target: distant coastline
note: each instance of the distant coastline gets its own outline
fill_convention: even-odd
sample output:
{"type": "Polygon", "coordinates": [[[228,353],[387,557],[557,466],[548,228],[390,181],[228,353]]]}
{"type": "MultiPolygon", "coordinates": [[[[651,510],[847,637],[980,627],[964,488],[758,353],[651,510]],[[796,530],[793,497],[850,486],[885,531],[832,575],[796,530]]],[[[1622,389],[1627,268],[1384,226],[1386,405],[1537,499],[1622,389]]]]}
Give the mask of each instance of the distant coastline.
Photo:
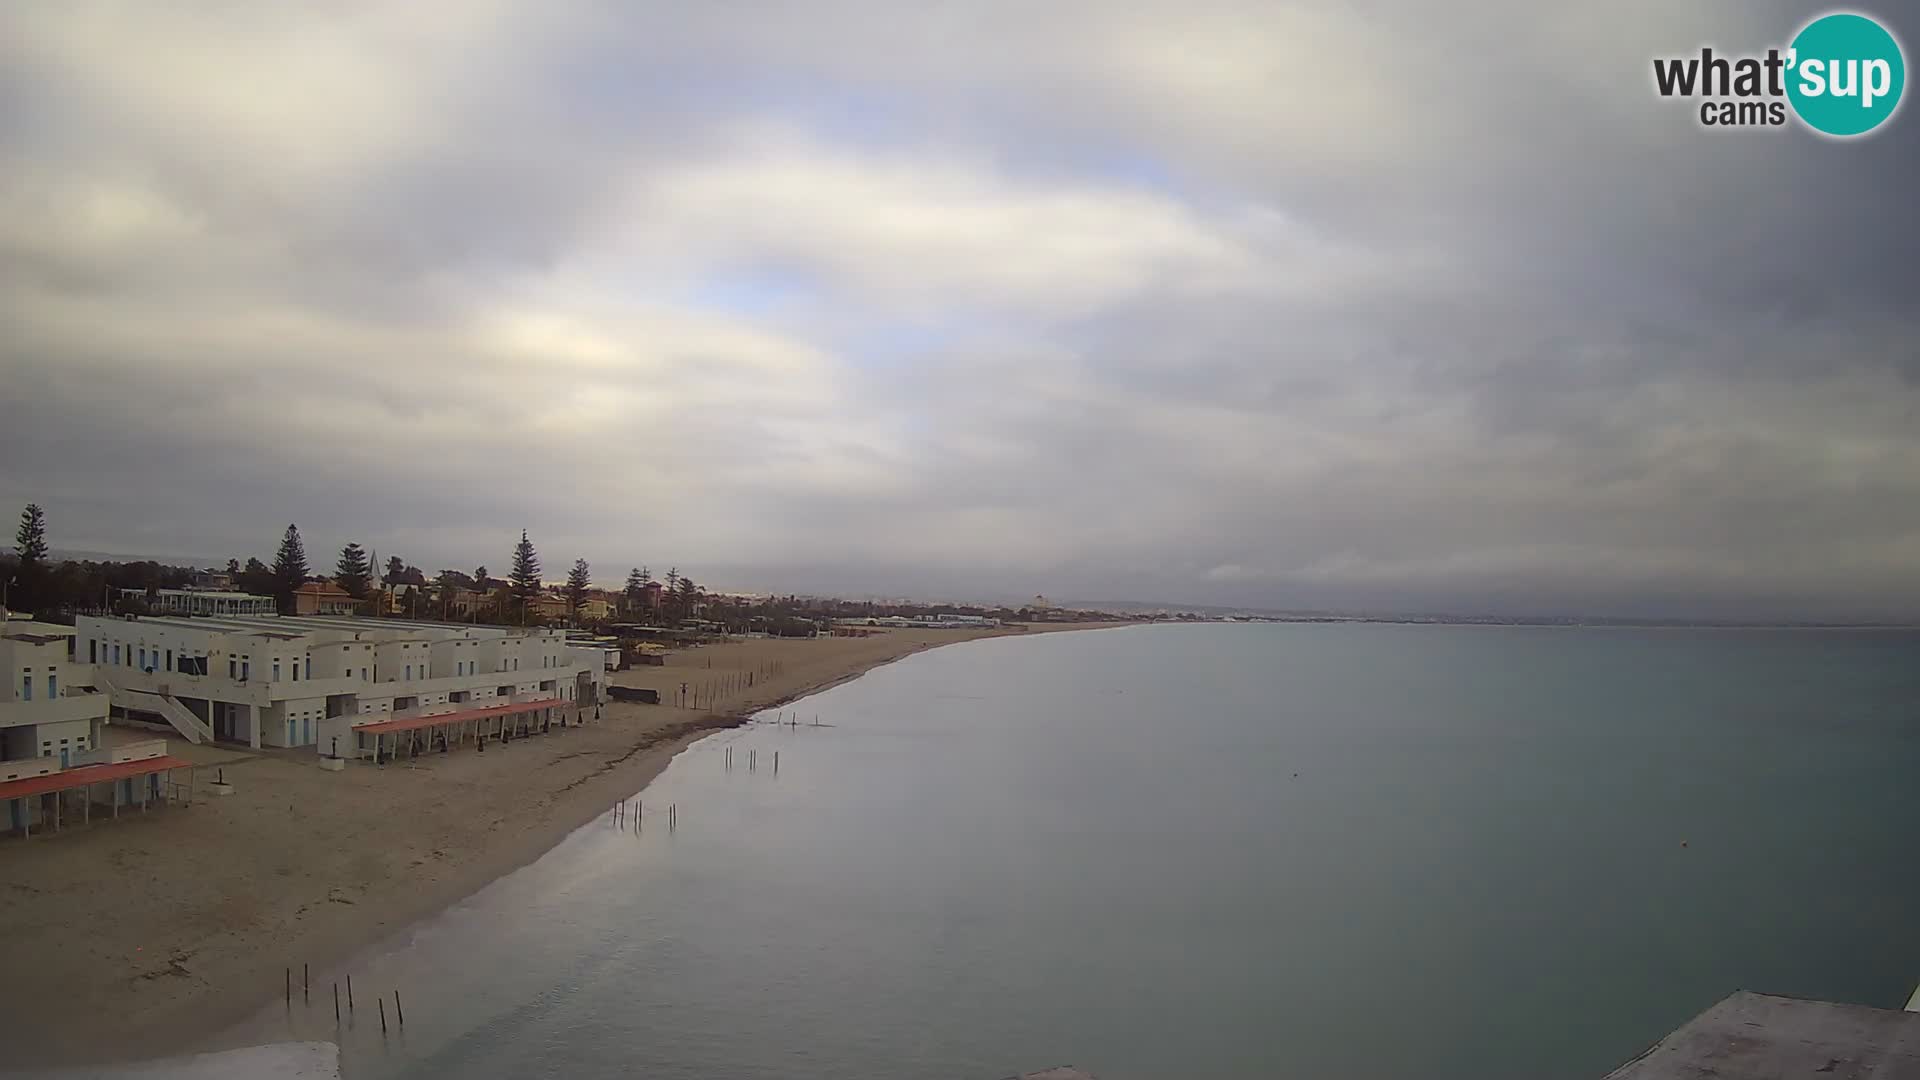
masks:
{"type": "Polygon", "coordinates": [[[1708,619],[1703,618],[1566,615],[1514,615],[1427,613],[1369,613],[1155,605],[1130,602],[1074,602],[1070,605],[1073,609],[1159,621],[1274,623],[1354,623],[1408,625],[1700,629],[1831,630],[1920,630],[1920,620],[1708,619]]]}

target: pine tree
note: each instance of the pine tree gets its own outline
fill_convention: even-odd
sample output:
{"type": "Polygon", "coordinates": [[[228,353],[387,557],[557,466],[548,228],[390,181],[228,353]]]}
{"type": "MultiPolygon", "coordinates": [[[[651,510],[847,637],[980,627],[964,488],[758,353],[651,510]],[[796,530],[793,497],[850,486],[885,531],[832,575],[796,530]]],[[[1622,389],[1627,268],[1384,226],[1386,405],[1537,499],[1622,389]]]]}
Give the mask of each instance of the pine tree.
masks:
{"type": "Polygon", "coordinates": [[[28,504],[22,511],[16,537],[16,557],[23,572],[31,568],[36,568],[46,560],[48,552],[45,536],[45,515],[39,504],[28,504]]]}
{"type": "Polygon", "coordinates": [[[576,612],[586,599],[586,594],[592,583],[589,564],[583,559],[577,559],[569,574],[566,587],[570,610],[576,612]]]}
{"type": "Polygon", "coordinates": [[[642,569],[638,567],[633,567],[628,576],[624,590],[627,609],[629,614],[638,610],[645,592],[646,578],[642,569]]]}
{"type": "Polygon", "coordinates": [[[367,553],[356,543],[349,543],[341,551],[337,565],[335,579],[337,584],[357,600],[366,598],[371,572],[367,553]]]}
{"type": "Polygon", "coordinates": [[[283,535],[272,570],[277,598],[283,613],[292,613],[294,609],[294,593],[307,579],[310,572],[302,539],[295,524],[290,524],[283,535]]]}
{"type": "Polygon", "coordinates": [[[475,589],[484,593],[487,589],[487,582],[489,578],[488,568],[483,564],[474,571],[473,580],[475,589]]]}
{"type": "Polygon", "coordinates": [[[537,554],[524,529],[522,535],[514,551],[509,578],[515,594],[523,603],[541,588],[541,567],[537,554]]]}
{"type": "Polygon", "coordinates": [[[390,556],[386,564],[384,582],[387,586],[391,587],[401,583],[406,568],[403,560],[396,556],[390,556]]]}
{"type": "Polygon", "coordinates": [[[689,577],[681,577],[678,581],[676,591],[679,601],[677,606],[679,617],[685,619],[693,616],[696,612],[696,598],[697,588],[693,580],[689,577]]]}
{"type": "Polygon", "coordinates": [[[16,534],[16,562],[14,587],[9,591],[9,603],[35,611],[45,599],[47,580],[50,576],[46,562],[48,550],[45,538],[45,515],[39,504],[28,504],[21,513],[19,527],[16,534]]]}
{"type": "Polygon", "coordinates": [[[241,565],[237,559],[230,558],[227,563],[225,572],[230,579],[237,578],[241,571],[241,565]]]}

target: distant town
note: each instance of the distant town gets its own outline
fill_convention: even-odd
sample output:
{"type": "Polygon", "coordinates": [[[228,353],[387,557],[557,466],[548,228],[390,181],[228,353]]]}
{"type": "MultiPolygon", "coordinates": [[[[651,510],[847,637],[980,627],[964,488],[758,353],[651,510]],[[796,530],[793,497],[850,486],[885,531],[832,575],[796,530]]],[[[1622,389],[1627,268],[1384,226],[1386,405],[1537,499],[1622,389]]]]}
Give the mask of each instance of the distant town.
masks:
{"type": "Polygon", "coordinates": [[[48,546],[45,515],[36,505],[23,510],[13,548],[0,550],[0,580],[6,584],[4,606],[59,624],[82,614],[261,615],[348,615],[464,622],[469,624],[606,630],[623,623],[674,631],[805,636],[853,625],[962,626],[982,623],[1123,621],[1156,622],[1359,623],[1515,626],[1871,628],[1899,625],[1864,621],[1624,617],[1573,613],[1521,615],[1443,612],[1300,610],[1140,603],[1136,601],[1052,601],[1041,594],[1017,603],[894,598],[858,598],[709,589],[675,566],[658,573],[642,563],[627,570],[617,586],[606,586],[585,559],[575,559],[561,581],[546,580],[538,552],[525,531],[508,552],[506,575],[496,577],[484,563],[470,570],[443,567],[430,575],[401,556],[348,544],[338,554],[331,574],[312,566],[296,524],[281,534],[271,565],[257,557],[229,558],[223,566],[183,565],[161,560],[54,556],[48,546]]]}

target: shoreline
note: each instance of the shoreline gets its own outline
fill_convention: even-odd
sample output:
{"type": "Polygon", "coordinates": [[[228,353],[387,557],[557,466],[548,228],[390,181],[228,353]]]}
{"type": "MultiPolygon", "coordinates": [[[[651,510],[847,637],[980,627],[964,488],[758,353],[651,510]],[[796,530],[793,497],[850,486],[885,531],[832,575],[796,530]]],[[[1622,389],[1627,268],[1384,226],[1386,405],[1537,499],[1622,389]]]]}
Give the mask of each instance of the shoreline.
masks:
{"type": "Polygon", "coordinates": [[[0,1010],[32,1037],[15,1040],[10,1067],[92,1064],[222,1048],[218,1040],[270,1003],[286,978],[309,964],[318,985],[361,951],[447,909],[542,857],[614,803],[646,788],[682,750],[710,734],[744,725],[753,714],[809,697],[920,652],[966,641],[1131,625],[1113,622],[970,630],[888,630],[866,638],[760,639],[675,651],[663,667],[640,666],[614,675],[615,685],[657,686],[758,669],[757,685],[703,710],[614,702],[599,722],[477,753],[469,749],[378,769],[357,763],[341,774],[321,772],[310,754],[179,744],[170,748],[203,765],[226,769],[239,792],[225,799],[197,791],[193,805],[0,848],[9,868],[5,890],[17,933],[5,948],[6,967],[46,977],[9,980],[0,993],[0,1010]]]}

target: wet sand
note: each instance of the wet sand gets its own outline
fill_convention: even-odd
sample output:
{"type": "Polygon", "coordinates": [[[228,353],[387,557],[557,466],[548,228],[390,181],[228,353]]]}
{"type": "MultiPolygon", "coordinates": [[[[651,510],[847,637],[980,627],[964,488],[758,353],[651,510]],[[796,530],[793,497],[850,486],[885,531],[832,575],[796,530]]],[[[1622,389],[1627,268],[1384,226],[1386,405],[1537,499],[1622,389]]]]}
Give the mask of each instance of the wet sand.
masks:
{"type": "Polygon", "coordinates": [[[690,708],[612,703],[598,722],[475,752],[470,748],[379,768],[356,762],[339,774],[318,769],[313,751],[250,750],[170,741],[170,751],[203,764],[193,806],[122,814],[121,820],[0,843],[0,891],[9,923],[0,943],[0,1016],[7,1016],[8,1066],[124,1059],[202,1049],[209,1038],[283,992],[288,966],[298,995],[302,963],[320,971],[387,934],[436,912],[533,859],[662,771],[674,754],[701,735],[924,649],[984,637],[1029,630],[886,630],[865,638],[739,641],[673,652],[664,667],[640,666],[613,676],[615,685],[654,687],[668,703],[682,682],[698,686],[754,671],[754,686],[690,708]],[[216,767],[237,790],[228,797],[207,795],[216,767]]]}

